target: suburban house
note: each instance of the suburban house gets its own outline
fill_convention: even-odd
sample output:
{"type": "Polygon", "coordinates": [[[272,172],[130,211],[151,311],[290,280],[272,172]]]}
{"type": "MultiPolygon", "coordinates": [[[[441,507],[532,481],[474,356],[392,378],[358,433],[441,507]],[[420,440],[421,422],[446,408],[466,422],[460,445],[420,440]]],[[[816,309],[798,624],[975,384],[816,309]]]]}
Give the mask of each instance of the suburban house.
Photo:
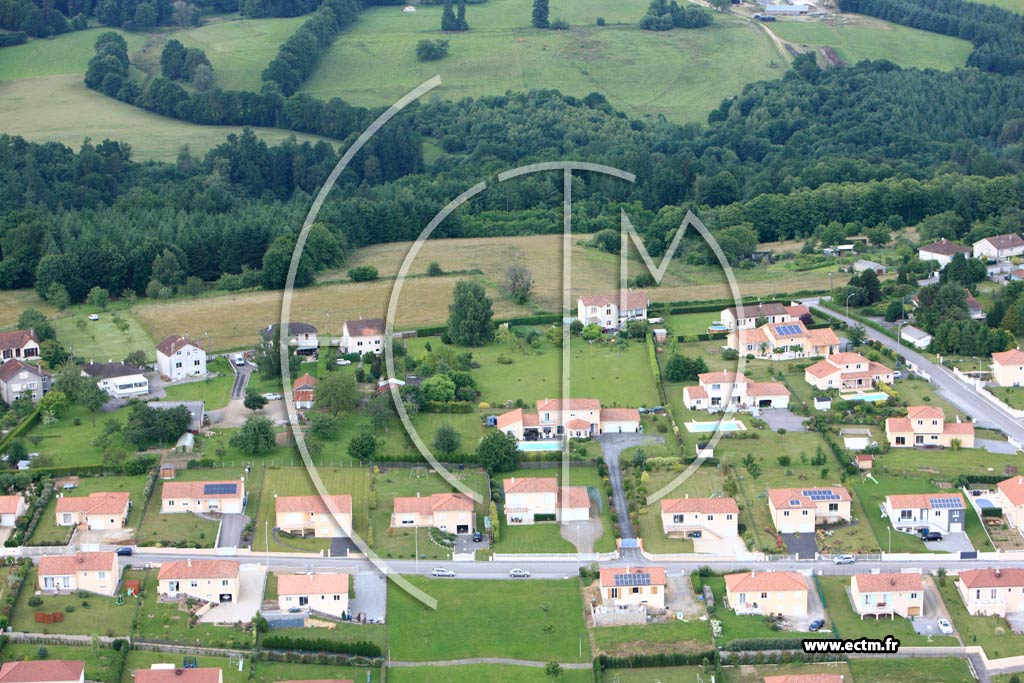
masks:
{"type": "Polygon", "coordinates": [[[43,659],[45,660],[15,660],[4,663],[0,669],[0,683],[84,683],[85,662],[80,660],[43,659]]]}
{"type": "Polygon", "coordinates": [[[663,567],[650,566],[639,568],[618,567],[614,568],[604,568],[600,569],[599,584],[602,602],[605,606],[623,609],[642,606],[661,610],[665,609],[665,596],[667,583],[666,572],[663,567]]]}
{"type": "Polygon", "coordinates": [[[1007,351],[992,353],[991,376],[995,384],[1002,387],[1012,387],[1024,385],[1024,352],[1019,349],[1014,349],[1007,351]]]}
{"type": "Polygon", "coordinates": [[[61,526],[77,526],[81,525],[90,530],[103,530],[122,529],[126,523],[131,505],[128,492],[95,492],[86,496],[70,497],[61,495],[56,502],[56,525],[61,526]]]}
{"type": "Polygon", "coordinates": [[[1024,528],[1024,476],[1016,475],[1000,482],[997,486],[999,493],[999,500],[992,502],[1001,508],[1010,526],[1019,529],[1024,528]]]}
{"type": "Polygon", "coordinates": [[[909,406],[907,417],[888,417],[885,424],[886,434],[890,447],[917,447],[921,446],[942,447],[950,447],[955,439],[962,448],[973,448],[975,444],[975,433],[974,424],[970,422],[960,422],[958,417],[956,422],[945,422],[942,408],[932,406],[909,406]]]}
{"type": "Polygon", "coordinates": [[[391,527],[435,527],[443,531],[459,534],[472,533],[476,526],[473,500],[461,493],[440,493],[428,496],[394,497],[394,511],[391,518],[391,527]]]}
{"type": "Polygon", "coordinates": [[[888,268],[882,264],[865,259],[859,259],[852,264],[851,269],[854,272],[858,274],[868,270],[873,271],[878,277],[886,274],[888,268]]]}
{"type": "Polygon", "coordinates": [[[649,301],[646,292],[642,290],[623,290],[617,293],[609,295],[587,296],[579,297],[577,303],[577,319],[584,325],[597,324],[604,330],[616,330],[624,328],[627,322],[631,320],[646,320],[649,301]]]}
{"type": "Polygon", "coordinates": [[[38,359],[40,355],[39,349],[40,345],[39,341],[33,330],[17,330],[0,333],[0,365],[10,360],[33,359],[38,359]]]}
{"type": "Polygon", "coordinates": [[[1005,261],[1018,256],[1024,255],[1024,239],[1018,234],[1012,233],[983,238],[973,244],[973,254],[974,258],[996,261],[1005,261]]]}
{"type": "Polygon", "coordinates": [[[26,398],[36,403],[51,389],[52,375],[39,366],[23,362],[19,360],[11,360],[0,366],[0,398],[9,405],[19,398],[26,398]]]}
{"type": "Polygon", "coordinates": [[[16,520],[26,513],[27,506],[22,495],[4,495],[0,497],[0,527],[11,527],[15,526],[16,520]]]}
{"type": "Polygon", "coordinates": [[[503,481],[504,496],[504,513],[507,523],[511,525],[529,525],[539,521],[584,521],[589,519],[590,499],[587,487],[581,486],[573,486],[559,487],[557,479],[553,477],[512,477],[503,481]]]}
{"type": "Polygon", "coordinates": [[[296,379],[293,383],[293,398],[297,409],[311,409],[315,401],[316,386],[318,382],[316,378],[307,373],[296,379]]]}
{"type": "Polygon", "coordinates": [[[83,590],[102,595],[113,596],[117,591],[120,579],[120,566],[115,552],[78,552],[72,555],[40,556],[38,563],[38,588],[45,591],[74,591],[83,590]]]}
{"type": "Polygon", "coordinates": [[[932,336],[923,330],[912,325],[904,325],[900,332],[900,337],[902,341],[918,349],[924,350],[928,348],[932,340],[932,336]]]}
{"type": "Polygon", "coordinates": [[[909,618],[923,615],[924,599],[924,586],[921,575],[917,573],[872,573],[853,575],[850,588],[850,600],[855,610],[861,617],[870,616],[877,618],[898,616],[909,618]]]}
{"type": "Polygon", "coordinates": [[[368,352],[372,352],[378,355],[382,353],[384,346],[385,323],[383,318],[361,318],[357,320],[347,320],[343,323],[342,332],[339,348],[342,354],[355,353],[364,354],[368,352]]]}
{"type": "Polygon", "coordinates": [[[124,362],[109,362],[107,363],[90,363],[82,366],[82,374],[96,380],[97,386],[115,398],[125,398],[144,395],[149,393],[149,383],[142,369],[124,362]]]}
{"type": "Polygon", "coordinates": [[[711,541],[718,541],[737,538],[739,511],[734,498],[687,498],[665,499],[660,500],[663,530],[667,536],[693,539],[695,552],[701,552],[698,545],[711,541]]]}
{"type": "Polygon", "coordinates": [[[731,371],[704,373],[698,375],[698,385],[685,387],[683,396],[686,409],[697,410],[719,411],[724,409],[743,410],[754,408],[787,408],[791,393],[783,384],[775,382],[755,382],[748,379],[743,374],[731,371]]]}
{"type": "Polygon", "coordinates": [[[756,358],[783,360],[824,356],[836,353],[839,349],[839,339],[831,328],[808,330],[801,320],[783,323],[768,323],[758,328],[736,330],[729,333],[726,346],[744,355],[752,355],[756,358]]]}
{"type": "Polygon", "coordinates": [[[960,570],[958,578],[957,589],[969,614],[977,616],[995,616],[1004,617],[1008,614],[1024,611],[1024,568],[988,568],[980,569],[960,570]]]}
{"type": "Polygon", "coordinates": [[[818,674],[790,674],[764,677],[763,682],[766,683],[846,683],[844,675],[842,674],[816,673],[818,674]]]}
{"type": "Polygon", "coordinates": [[[349,610],[349,573],[310,573],[308,574],[278,574],[278,606],[283,611],[288,611],[294,608],[305,609],[321,613],[339,619],[349,610]]]}
{"type": "Polygon", "coordinates": [[[157,364],[156,368],[160,376],[170,381],[174,381],[190,377],[207,375],[207,359],[206,352],[199,345],[183,336],[172,335],[167,337],[157,344],[156,349],[157,364]]]}
{"type": "Polygon", "coordinates": [[[803,616],[807,615],[808,595],[808,584],[806,579],[801,573],[791,572],[752,571],[725,576],[727,605],[739,615],[752,614],[791,616],[803,616]]]}
{"type": "Polygon", "coordinates": [[[806,306],[797,304],[789,305],[774,302],[745,305],[740,307],[730,307],[723,310],[720,315],[720,323],[731,331],[736,330],[754,329],[757,325],[758,320],[762,319],[767,323],[783,323],[800,321],[804,316],[810,316],[810,311],[806,306]]]}
{"type": "Polygon", "coordinates": [[[217,560],[188,559],[162,563],[158,574],[159,594],[175,599],[182,595],[218,604],[236,602],[239,590],[239,579],[240,565],[239,561],[217,559],[217,560]]]}
{"type": "Polygon", "coordinates": [[[968,310],[968,314],[971,319],[978,320],[984,320],[986,315],[982,306],[969,290],[965,290],[965,300],[968,310]]]}
{"type": "Polygon", "coordinates": [[[945,238],[943,238],[936,242],[919,248],[919,259],[923,261],[932,260],[937,261],[939,265],[939,270],[942,270],[952,259],[958,253],[969,257],[973,251],[969,248],[964,246],[950,241],[945,238]]]}
{"type": "Polygon", "coordinates": [[[139,668],[134,671],[134,683],[223,683],[223,674],[221,668],[185,668],[170,664],[152,664],[150,669],[139,668]]]}
{"type": "MultiPolygon", "coordinates": [[[[295,353],[299,355],[311,355],[316,352],[319,345],[317,328],[311,324],[300,322],[289,322],[288,327],[288,345],[295,348],[295,353]]],[[[279,324],[272,324],[260,330],[260,336],[269,346],[273,346],[279,339],[279,324]]]]}
{"type": "Polygon", "coordinates": [[[163,483],[161,510],[161,514],[194,512],[201,513],[218,512],[228,514],[243,513],[245,504],[245,493],[244,480],[232,480],[230,481],[167,481],[163,483]]]}
{"type": "Polygon", "coordinates": [[[515,437],[518,441],[556,438],[566,434],[571,438],[585,438],[607,433],[632,433],[641,431],[639,411],[634,408],[602,408],[598,399],[570,398],[566,407],[561,399],[545,399],[536,401],[536,412],[527,412],[520,408],[498,415],[496,425],[499,430],[515,437]]]}
{"type": "Polygon", "coordinates": [[[768,502],[773,523],[778,533],[813,533],[816,526],[826,524],[849,522],[852,518],[852,499],[845,487],[833,486],[831,487],[796,488],[780,488],[768,489],[768,502]]]}
{"type": "Polygon", "coordinates": [[[343,535],[352,536],[352,496],[348,494],[330,495],[330,501],[326,501],[318,495],[292,496],[275,496],[275,527],[290,534],[302,536],[311,535],[318,538],[330,538],[343,535]]]}
{"type": "Polygon", "coordinates": [[[846,352],[832,354],[805,369],[805,382],[821,390],[836,389],[842,392],[870,389],[878,383],[893,384],[893,370],[879,363],[871,361],[858,353],[846,352]]]}
{"type": "Polygon", "coordinates": [[[925,494],[908,494],[890,495],[885,498],[884,510],[894,529],[908,533],[937,532],[944,534],[960,532],[964,531],[965,503],[961,493],[927,493],[925,494]]]}

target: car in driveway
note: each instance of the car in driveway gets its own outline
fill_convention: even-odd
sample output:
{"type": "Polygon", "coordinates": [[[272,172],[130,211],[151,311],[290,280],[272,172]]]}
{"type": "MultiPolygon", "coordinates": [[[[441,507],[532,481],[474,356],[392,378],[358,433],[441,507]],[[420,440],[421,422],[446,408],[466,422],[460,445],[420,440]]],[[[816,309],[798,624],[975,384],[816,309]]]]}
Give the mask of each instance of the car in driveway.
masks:
{"type": "Polygon", "coordinates": [[[926,542],[935,541],[942,541],[943,537],[941,533],[934,531],[929,532],[923,532],[921,535],[922,540],[926,542]]]}
{"type": "Polygon", "coordinates": [[[449,577],[447,578],[455,577],[455,572],[449,569],[445,568],[434,568],[431,573],[431,576],[436,577],[449,577]]]}
{"type": "Polygon", "coordinates": [[[953,628],[951,624],[948,620],[944,618],[940,618],[937,622],[938,627],[941,633],[949,635],[953,634],[953,628]]]}
{"type": "Polygon", "coordinates": [[[855,563],[855,558],[851,555],[843,554],[845,555],[838,555],[833,557],[833,563],[837,565],[847,564],[851,564],[855,563]]]}
{"type": "Polygon", "coordinates": [[[483,538],[483,536],[481,532],[477,531],[475,533],[474,531],[472,538],[473,542],[478,543],[482,542],[483,538]]]}
{"type": "Polygon", "coordinates": [[[518,568],[514,568],[509,570],[509,576],[512,578],[529,578],[531,575],[529,571],[524,569],[518,568]]]}
{"type": "Polygon", "coordinates": [[[272,393],[267,393],[263,394],[263,398],[269,401],[276,400],[282,400],[282,394],[274,393],[270,392],[272,393]]]}
{"type": "Polygon", "coordinates": [[[351,365],[353,361],[343,358],[339,358],[335,360],[335,364],[338,366],[344,366],[351,365]]]}
{"type": "Polygon", "coordinates": [[[810,623],[808,628],[812,632],[816,632],[824,628],[826,622],[823,618],[819,618],[814,620],[810,623]]]}

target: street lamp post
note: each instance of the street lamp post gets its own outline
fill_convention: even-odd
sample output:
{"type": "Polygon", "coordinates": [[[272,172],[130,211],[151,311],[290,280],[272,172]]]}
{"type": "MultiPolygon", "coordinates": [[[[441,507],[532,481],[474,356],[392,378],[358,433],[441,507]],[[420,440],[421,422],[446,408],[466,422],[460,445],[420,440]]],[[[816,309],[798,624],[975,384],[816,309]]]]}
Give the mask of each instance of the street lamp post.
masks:
{"type": "Polygon", "coordinates": [[[419,564],[418,541],[418,524],[414,527],[415,545],[415,571],[418,575],[419,569],[419,564]]]}
{"type": "Polygon", "coordinates": [[[898,323],[896,339],[897,345],[896,356],[896,364],[898,365],[900,361],[901,353],[901,328],[909,323],[905,321],[899,324],[898,323]]]}
{"type": "Polygon", "coordinates": [[[849,300],[857,293],[850,293],[846,298],[845,307],[846,305],[846,317],[849,318],[849,300]]]}
{"type": "Polygon", "coordinates": [[[887,527],[888,537],[888,552],[887,554],[891,555],[891,527],[887,527]]]}

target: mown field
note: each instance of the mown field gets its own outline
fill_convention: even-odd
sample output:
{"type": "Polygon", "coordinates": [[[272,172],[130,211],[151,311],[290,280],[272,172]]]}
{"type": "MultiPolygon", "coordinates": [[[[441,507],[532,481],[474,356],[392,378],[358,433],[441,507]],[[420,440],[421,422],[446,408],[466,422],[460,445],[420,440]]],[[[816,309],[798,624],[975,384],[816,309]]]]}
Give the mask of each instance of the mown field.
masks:
{"type": "MultiPolygon", "coordinates": [[[[142,46],[146,39],[143,34],[107,28],[98,28],[72,32],[48,39],[35,39],[19,46],[4,48],[3,57],[0,61],[0,81],[5,81],[43,76],[75,74],[85,74],[88,62],[94,54],[94,45],[97,37],[104,32],[113,30],[126,39],[129,54],[142,46]]],[[[11,121],[5,120],[5,124],[11,121]]]]}

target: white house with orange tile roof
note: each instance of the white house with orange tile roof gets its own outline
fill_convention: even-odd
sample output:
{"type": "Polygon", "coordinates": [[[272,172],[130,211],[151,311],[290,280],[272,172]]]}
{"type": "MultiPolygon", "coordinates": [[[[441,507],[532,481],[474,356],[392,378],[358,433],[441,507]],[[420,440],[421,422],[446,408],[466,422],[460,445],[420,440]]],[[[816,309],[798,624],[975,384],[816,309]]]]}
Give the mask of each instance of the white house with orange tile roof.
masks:
{"type": "Polygon", "coordinates": [[[195,376],[204,376],[208,374],[207,367],[207,352],[195,342],[183,336],[177,335],[172,335],[165,338],[156,345],[156,368],[160,376],[173,381],[195,376]]]}
{"type": "Polygon", "coordinates": [[[649,566],[632,568],[627,567],[605,568],[600,569],[599,584],[603,604],[610,609],[627,609],[642,606],[661,610],[665,609],[665,596],[667,583],[666,572],[663,567],[649,566]]]}
{"type": "Polygon", "coordinates": [[[580,486],[559,487],[557,479],[553,477],[512,477],[503,481],[504,496],[504,514],[509,525],[527,525],[536,523],[538,514],[548,521],[584,521],[589,519],[590,499],[587,488],[580,486]]]}
{"type": "Polygon", "coordinates": [[[244,480],[234,480],[202,481],[167,481],[163,483],[162,490],[161,513],[165,514],[190,512],[197,513],[218,512],[228,514],[243,513],[245,504],[245,491],[244,480]]]}
{"type": "Polygon", "coordinates": [[[571,438],[585,438],[607,433],[633,433],[641,431],[639,410],[632,408],[602,408],[598,399],[574,398],[564,402],[560,399],[543,399],[536,402],[536,412],[527,412],[520,408],[498,415],[496,419],[496,426],[500,431],[514,436],[518,441],[556,438],[566,434],[571,438]]]}
{"type": "Polygon", "coordinates": [[[294,608],[307,609],[340,619],[349,610],[349,586],[350,576],[346,573],[309,573],[307,574],[280,574],[277,578],[279,608],[283,611],[289,611],[294,608]]]}
{"type": "Polygon", "coordinates": [[[764,683],[847,683],[843,674],[817,673],[813,674],[789,674],[773,676],[767,676],[763,678],[764,683]]]}
{"type": "Polygon", "coordinates": [[[991,375],[993,382],[999,386],[1006,387],[1024,386],[1024,352],[1019,349],[1014,349],[1007,351],[992,353],[991,375]]]}
{"type": "Polygon", "coordinates": [[[925,493],[923,494],[908,494],[890,495],[885,498],[883,508],[894,529],[908,533],[937,532],[944,534],[960,532],[964,531],[965,503],[961,493],[925,493]]]}
{"type": "Polygon", "coordinates": [[[296,408],[301,410],[312,409],[315,403],[316,387],[318,383],[318,379],[307,373],[293,381],[293,398],[296,408]]]}
{"type": "Polygon", "coordinates": [[[962,570],[958,574],[957,589],[969,614],[974,615],[1007,617],[1005,615],[1024,611],[1024,569],[1020,568],[993,568],[962,570]]]}
{"type": "Polygon", "coordinates": [[[999,493],[999,499],[993,502],[1000,507],[1010,526],[1019,530],[1024,529],[1024,476],[1016,475],[1000,482],[997,486],[999,493]]]}
{"type": "Polygon", "coordinates": [[[852,498],[847,490],[839,485],[830,487],[782,488],[767,489],[768,503],[773,523],[778,533],[813,533],[816,526],[826,524],[849,522],[852,518],[852,498]]]}
{"type": "Polygon", "coordinates": [[[0,527],[13,527],[19,517],[25,514],[27,507],[24,497],[19,494],[17,495],[6,495],[0,496],[0,527]]]}
{"type": "Polygon", "coordinates": [[[776,302],[743,305],[739,307],[729,307],[723,310],[720,315],[720,322],[730,330],[744,330],[757,328],[757,320],[763,319],[767,323],[783,323],[800,321],[803,316],[810,315],[810,311],[805,305],[799,304],[786,305],[776,302]]]}
{"type": "Polygon", "coordinates": [[[736,501],[732,498],[723,497],[713,498],[687,498],[665,499],[660,500],[661,516],[664,533],[670,537],[691,538],[693,542],[695,552],[706,552],[700,547],[710,545],[717,547],[720,542],[738,538],[738,523],[739,511],[736,501]]]}
{"type": "Polygon", "coordinates": [[[795,572],[752,571],[752,572],[725,575],[727,605],[738,614],[756,614],[790,616],[806,616],[808,607],[808,582],[802,574],[795,572]]]}
{"type": "Polygon", "coordinates": [[[302,536],[309,534],[318,538],[328,538],[352,535],[352,496],[348,494],[329,495],[329,500],[324,500],[320,495],[292,496],[275,496],[275,527],[290,534],[302,536]]]}
{"type": "Polygon", "coordinates": [[[820,390],[836,389],[842,392],[857,391],[871,388],[879,383],[893,384],[893,371],[882,364],[872,361],[857,353],[849,352],[832,354],[805,368],[805,381],[820,390]]]}
{"type": "Polygon", "coordinates": [[[983,238],[973,244],[972,254],[974,258],[998,261],[1005,261],[1017,256],[1024,254],[1024,239],[1018,233],[1012,233],[983,238]]]}
{"type": "Polygon", "coordinates": [[[625,327],[626,323],[631,320],[646,320],[649,301],[646,292],[642,290],[622,290],[611,295],[582,296],[577,299],[577,318],[583,325],[597,324],[604,330],[617,330],[625,327]]]}
{"type": "Polygon", "coordinates": [[[924,584],[920,573],[869,573],[852,576],[850,588],[850,599],[855,611],[863,618],[867,616],[893,618],[897,615],[906,618],[922,616],[924,604],[924,584]]]}
{"type": "Polygon", "coordinates": [[[40,343],[34,329],[23,329],[0,333],[0,364],[13,360],[38,359],[40,355],[40,343]]]}
{"type": "Polygon", "coordinates": [[[63,494],[56,502],[56,525],[61,526],[75,526],[82,525],[91,530],[103,530],[122,529],[126,523],[130,508],[130,497],[128,492],[95,492],[85,496],[70,497],[63,494]]]}
{"type": "Polygon", "coordinates": [[[38,559],[38,588],[45,591],[72,591],[83,590],[98,594],[110,596],[115,594],[119,584],[121,571],[115,552],[78,552],[72,555],[43,556],[38,559]]]}
{"type": "Polygon", "coordinates": [[[781,360],[826,356],[838,352],[840,342],[831,327],[810,330],[799,320],[786,322],[765,324],[758,328],[734,330],[728,334],[726,346],[737,351],[743,355],[752,355],[757,358],[781,360]]]}
{"type": "Polygon", "coordinates": [[[210,667],[206,668],[184,668],[173,665],[156,663],[151,665],[149,669],[136,669],[134,673],[134,683],[223,683],[222,669],[210,667]]]}
{"type": "Polygon", "coordinates": [[[783,384],[776,382],[756,382],[749,380],[744,374],[731,371],[722,371],[698,374],[698,385],[685,387],[683,397],[685,408],[692,410],[706,410],[713,412],[727,409],[732,410],[748,410],[754,408],[787,408],[791,393],[783,384]]]}
{"type": "Polygon", "coordinates": [[[183,595],[218,604],[238,602],[239,584],[240,565],[238,561],[218,559],[214,560],[187,559],[163,563],[158,573],[158,593],[173,599],[183,595]]]}
{"type": "Polygon", "coordinates": [[[932,446],[930,447],[951,447],[953,440],[958,440],[962,448],[973,448],[975,444],[975,431],[974,424],[970,422],[959,422],[959,415],[956,422],[945,422],[943,409],[933,406],[909,406],[907,417],[891,417],[886,419],[885,427],[887,440],[892,448],[932,446]]]}
{"type": "Polygon", "coordinates": [[[443,531],[459,534],[472,533],[475,528],[475,517],[473,500],[461,493],[439,493],[428,496],[394,497],[394,509],[391,519],[391,527],[397,528],[408,527],[435,527],[443,531]]]}
{"type": "Polygon", "coordinates": [[[85,662],[81,660],[69,660],[47,659],[45,660],[15,660],[4,663],[0,669],[0,683],[85,683],[85,662]]]}

